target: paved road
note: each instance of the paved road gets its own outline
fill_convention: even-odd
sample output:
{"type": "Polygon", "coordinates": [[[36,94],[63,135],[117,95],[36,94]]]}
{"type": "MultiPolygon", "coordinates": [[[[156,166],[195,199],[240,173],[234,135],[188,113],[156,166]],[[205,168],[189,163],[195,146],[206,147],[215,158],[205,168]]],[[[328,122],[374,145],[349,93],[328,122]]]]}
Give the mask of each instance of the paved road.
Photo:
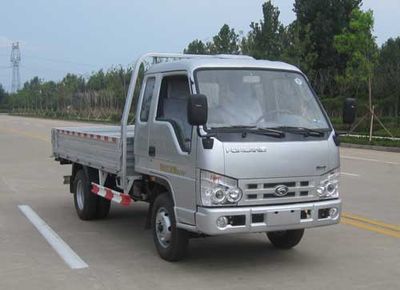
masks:
{"type": "Polygon", "coordinates": [[[342,149],[342,196],[344,200],[345,217],[340,225],[306,231],[305,238],[299,246],[289,251],[279,251],[273,248],[262,234],[232,236],[191,240],[190,253],[186,260],[178,263],[170,264],[159,259],[152,243],[151,233],[143,228],[147,205],[136,204],[129,208],[114,206],[108,219],[94,222],[81,222],[75,214],[71,196],[66,186],[62,185],[62,176],[69,174],[70,166],[60,166],[50,158],[50,127],[83,125],[79,123],[14,117],[0,115],[0,289],[269,289],[322,289],[400,289],[400,154],[350,149],[342,149]],[[49,245],[17,207],[22,204],[30,206],[89,266],[83,269],[71,269],[49,245]]]}

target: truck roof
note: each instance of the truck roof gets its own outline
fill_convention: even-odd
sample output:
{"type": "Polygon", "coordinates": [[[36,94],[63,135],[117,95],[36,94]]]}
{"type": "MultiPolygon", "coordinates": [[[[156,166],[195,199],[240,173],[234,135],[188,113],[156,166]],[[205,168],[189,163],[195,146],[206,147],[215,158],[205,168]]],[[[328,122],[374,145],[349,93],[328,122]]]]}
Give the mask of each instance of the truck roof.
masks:
{"type": "Polygon", "coordinates": [[[199,68],[248,68],[267,69],[286,70],[300,72],[298,68],[292,65],[282,62],[276,61],[260,60],[256,60],[250,57],[244,57],[227,58],[224,56],[214,56],[216,57],[193,58],[180,60],[169,62],[165,62],[153,65],[149,68],[146,74],[150,74],[163,72],[176,71],[189,71],[191,72],[199,68]]]}

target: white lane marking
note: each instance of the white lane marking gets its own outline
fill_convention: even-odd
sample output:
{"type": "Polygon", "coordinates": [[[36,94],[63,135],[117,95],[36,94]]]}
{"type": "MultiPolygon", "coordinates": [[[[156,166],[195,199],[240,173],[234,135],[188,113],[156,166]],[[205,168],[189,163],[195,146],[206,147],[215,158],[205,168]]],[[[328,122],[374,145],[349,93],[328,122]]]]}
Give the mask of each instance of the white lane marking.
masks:
{"type": "Polygon", "coordinates": [[[366,158],[359,157],[355,157],[351,156],[341,155],[341,158],[347,159],[360,160],[365,161],[376,162],[380,163],[396,165],[400,165],[400,163],[398,162],[382,161],[382,160],[366,158]]]}
{"type": "Polygon", "coordinates": [[[360,177],[360,174],[357,174],[345,172],[341,172],[342,175],[344,175],[356,177],[360,177]]]}
{"type": "Polygon", "coordinates": [[[18,205],[18,207],[21,211],[26,217],[35,227],[42,235],[51,246],[65,262],[70,268],[74,269],[78,269],[87,268],[88,266],[58,235],[58,234],[51,229],[49,225],[34,212],[29,206],[25,205],[18,205]]]}

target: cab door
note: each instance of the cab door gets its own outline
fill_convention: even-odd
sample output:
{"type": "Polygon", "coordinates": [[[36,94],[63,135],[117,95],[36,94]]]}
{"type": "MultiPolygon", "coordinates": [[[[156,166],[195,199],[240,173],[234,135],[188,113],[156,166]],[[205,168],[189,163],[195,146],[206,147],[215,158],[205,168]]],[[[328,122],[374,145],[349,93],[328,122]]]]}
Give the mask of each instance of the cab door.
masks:
{"type": "Polygon", "coordinates": [[[153,173],[165,179],[170,185],[174,199],[176,212],[178,221],[189,224],[194,224],[194,215],[196,206],[195,185],[195,159],[196,153],[193,135],[193,127],[188,123],[187,116],[187,108],[188,100],[191,94],[190,82],[186,72],[176,72],[162,75],[159,89],[157,107],[155,114],[150,126],[148,154],[150,158],[150,167],[153,173]]]}
{"type": "Polygon", "coordinates": [[[134,142],[135,162],[135,167],[137,171],[142,172],[147,172],[149,167],[149,129],[150,127],[149,122],[151,114],[152,108],[152,104],[154,99],[156,88],[157,82],[156,84],[157,79],[155,75],[149,75],[144,78],[139,100],[138,107],[136,111],[135,134],[134,142]]]}

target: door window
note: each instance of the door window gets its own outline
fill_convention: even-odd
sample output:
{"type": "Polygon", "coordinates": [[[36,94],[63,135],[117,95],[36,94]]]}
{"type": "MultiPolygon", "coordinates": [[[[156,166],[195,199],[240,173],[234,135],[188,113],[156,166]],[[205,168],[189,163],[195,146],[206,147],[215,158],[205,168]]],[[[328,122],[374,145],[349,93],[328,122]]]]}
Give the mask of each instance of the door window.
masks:
{"type": "Polygon", "coordinates": [[[161,121],[169,122],[173,127],[182,151],[186,152],[190,151],[192,131],[192,126],[188,123],[187,116],[187,105],[190,93],[188,78],[186,75],[175,75],[173,76],[167,76],[163,78],[161,85],[156,120],[161,121]]]}
{"type": "Polygon", "coordinates": [[[144,92],[142,104],[140,114],[140,120],[143,122],[147,122],[149,117],[150,107],[154,89],[155,81],[155,79],[156,78],[152,77],[147,79],[145,90],[144,92]]]}

